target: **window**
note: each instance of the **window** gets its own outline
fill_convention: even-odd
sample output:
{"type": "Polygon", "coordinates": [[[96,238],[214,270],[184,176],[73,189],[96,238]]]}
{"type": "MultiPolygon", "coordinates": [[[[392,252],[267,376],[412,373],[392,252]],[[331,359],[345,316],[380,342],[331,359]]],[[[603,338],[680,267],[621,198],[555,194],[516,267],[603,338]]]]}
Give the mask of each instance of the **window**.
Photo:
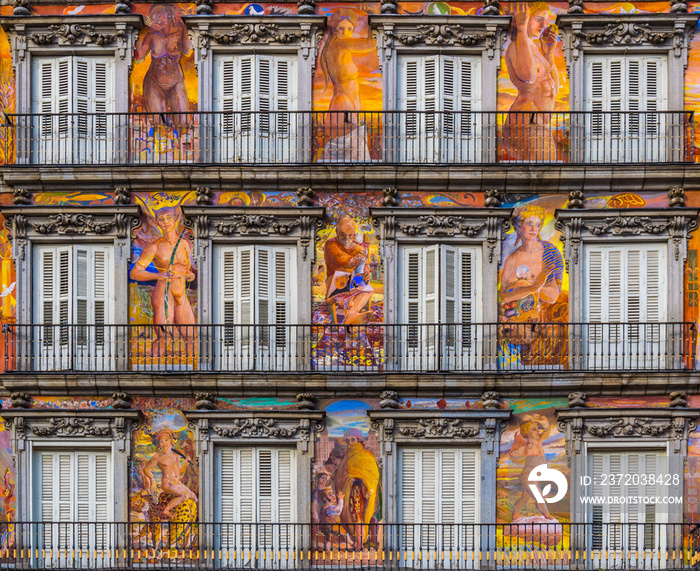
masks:
{"type": "Polygon", "coordinates": [[[217,521],[221,523],[220,543],[230,565],[250,565],[257,551],[260,561],[270,557],[268,550],[287,550],[298,544],[299,530],[293,525],[296,521],[296,501],[295,450],[291,448],[245,447],[218,447],[217,452],[217,521]]]}
{"type": "Polygon", "coordinates": [[[265,55],[218,55],[216,59],[216,69],[214,91],[215,119],[220,148],[219,159],[248,162],[268,161],[272,163],[296,157],[296,114],[287,112],[297,109],[296,57],[265,55]]]}
{"type": "Polygon", "coordinates": [[[481,281],[481,258],[479,249],[472,246],[450,246],[449,245],[403,246],[399,267],[401,299],[400,312],[400,322],[404,326],[397,333],[401,338],[402,348],[401,357],[423,367],[432,368],[438,366],[437,359],[441,359],[444,366],[457,366],[456,360],[473,361],[478,357],[476,339],[479,330],[469,325],[479,322],[481,314],[479,285],[481,281]]]}
{"type": "Polygon", "coordinates": [[[587,353],[590,366],[599,361],[601,366],[615,360],[620,367],[627,366],[642,367],[656,362],[666,354],[664,341],[674,332],[666,330],[667,308],[666,283],[666,245],[650,244],[586,245],[585,292],[585,321],[589,324],[585,333],[590,345],[587,353]]]}
{"type": "Polygon", "coordinates": [[[292,296],[292,287],[296,287],[296,250],[291,246],[220,246],[218,250],[218,263],[215,281],[218,285],[219,294],[217,311],[218,323],[222,325],[217,345],[221,367],[236,370],[258,368],[292,367],[297,330],[289,326],[297,321],[296,296],[292,296]]]}
{"type": "MultiPolygon", "coordinates": [[[[668,489],[656,483],[656,476],[668,473],[665,453],[659,451],[635,452],[609,451],[591,451],[588,455],[588,472],[592,481],[585,493],[595,499],[587,514],[587,522],[591,525],[587,542],[592,550],[620,552],[616,557],[622,557],[626,554],[649,561],[657,558],[657,554],[650,559],[649,551],[656,553],[665,548],[665,532],[654,524],[663,523],[665,519],[663,512],[657,504],[641,502],[637,504],[605,503],[595,498],[628,498],[659,497],[668,495],[668,489]],[[649,481],[648,476],[655,476],[649,481]]],[[[609,565],[611,555],[607,557],[609,565]]]]}
{"type": "Polygon", "coordinates": [[[38,123],[32,126],[35,131],[33,152],[41,160],[54,163],[59,162],[64,163],[107,162],[111,155],[111,133],[114,127],[108,114],[114,112],[115,101],[114,76],[114,60],[110,57],[88,57],[66,56],[62,57],[35,57],[33,64],[32,93],[32,112],[41,114],[38,123]]]}
{"type": "Polygon", "coordinates": [[[107,347],[115,342],[109,324],[113,323],[113,294],[114,288],[112,252],[114,247],[108,245],[36,245],[34,249],[34,322],[40,325],[32,334],[41,341],[36,344],[37,358],[41,365],[41,370],[56,370],[60,368],[92,369],[110,367],[110,359],[116,354],[107,347]]]}
{"type": "Polygon", "coordinates": [[[40,545],[45,567],[54,567],[77,563],[81,566],[93,565],[97,562],[106,563],[105,558],[114,546],[110,540],[112,515],[112,495],[110,453],[106,450],[39,450],[34,455],[33,479],[34,485],[33,521],[42,522],[32,534],[32,538],[40,545]]]}
{"type": "Polygon", "coordinates": [[[398,80],[399,92],[397,96],[400,111],[408,112],[399,116],[404,148],[403,160],[426,162],[475,162],[481,159],[480,139],[481,119],[477,112],[481,107],[480,88],[480,59],[475,57],[438,55],[424,56],[405,56],[399,57],[398,80]]]}
{"type": "Polygon", "coordinates": [[[595,112],[586,119],[589,123],[587,131],[587,152],[589,160],[611,162],[630,162],[650,160],[663,161],[667,148],[666,141],[673,126],[667,114],[659,113],[667,110],[667,98],[666,94],[667,76],[666,56],[586,56],[586,85],[585,110],[595,112]]]}
{"type": "Polygon", "coordinates": [[[405,448],[400,449],[399,469],[400,473],[399,494],[400,523],[417,525],[401,527],[406,536],[399,543],[407,550],[425,551],[423,558],[436,552],[455,552],[460,556],[450,558],[465,564],[464,553],[478,548],[478,531],[475,525],[479,522],[479,452],[475,449],[441,448],[405,448]]]}

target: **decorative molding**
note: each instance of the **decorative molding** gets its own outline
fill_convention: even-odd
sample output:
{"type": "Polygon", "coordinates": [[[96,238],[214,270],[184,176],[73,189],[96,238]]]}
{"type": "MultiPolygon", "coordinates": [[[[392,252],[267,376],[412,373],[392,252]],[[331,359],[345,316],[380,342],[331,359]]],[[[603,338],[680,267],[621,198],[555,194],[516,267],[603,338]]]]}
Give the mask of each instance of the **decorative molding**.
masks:
{"type": "Polygon", "coordinates": [[[584,208],[584,194],[582,190],[572,190],[568,196],[568,201],[566,207],[568,209],[580,209],[584,208]]]}
{"type": "Polygon", "coordinates": [[[83,436],[86,437],[108,437],[112,435],[112,429],[108,426],[94,426],[94,420],[89,418],[49,418],[47,425],[34,425],[30,427],[34,435],[46,437],[50,436],[67,437],[83,436]]]}
{"type": "Polygon", "coordinates": [[[382,190],[382,199],[381,201],[382,207],[395,207],[399,206],[399,197],[398,190],[394,187],[387,187],[382,190]]]}
{"type": "Polygon", "coordinates": [[[314,395],[309,393],[301,393],[296,395],[297,406],[299,410],[316,410],[316,400],[314,395]]]}
{"type": "Polygon", "coordinates": [[[568,404],[569,408],[584,408],[588,405],[586,403],[587,397],[586,392],[572,392],[574,393],[569,393],[568,398],[568,404]]]}
{"type": "Polygon", "coordinates": [[[679,187],[675,188],[669,188],[668,192],[669,200],[669,207],[674,208],[680,208],[685,207],[685,193],[683,188],[679,187]]]}
{"type": "Polygon", "coordinates": [[[430,216],[419,216],[417,223],[399,224],[399,229],[407,235],[412,236],[420,235],[431,236],[449,236],[464,235],[469,237],[473,237],[479,234],[486,224],[486,221],[476,224],[470,224],[469,219],[459,216],[428,215],[430,216]]]}
{"type": "Polygon", "coordinates": [[[610,233],[619,236],[624,235],[661,234],[674,224],[670,219],[655,225],[653,218],[649,217],[617,216],[604,218],[601,224],[584,224],[584,227],[594,236],[601,236],[610,233]]]}
{"type": "Polygon", "coordinates": [[[10,395],[11,406],[15,409],[27,409],[31,407],[31,396],[27,393],[15,392],[10,395]]]}
{"type": "Polygon", "coordinates": [[[462,426],[462,419],[438,418],[434,419],[422,419],[418,420],[418,427],[400,427],[399,433],[406,436],[432,438],[471,438],[479,435],[479,425],[471,423],[467,426],[462,426]]]}
{"type": "Polygon", "coordinates": [[[196,401],[195,404],[195,408],[198,410],[215,410],[217,407],[217,399],[215,395],[211,393],[196,393],[195,396],[196,401]]]}
{"type": "Polygon", "coordinates": [[[185,411],[189,426],[198,436],[201,451],[208,451],[210,441],[217,439],[266,440],[296,441],[302,453],[307,454],[312,446],[315,435],[323,429],[324,412],[313,410],[288,410],[257,412],[226,410],[205,410],[185,411]]]}
{"type": "Polygon", "coordinates": [[[196,15],[201,16],[205,16],[213,14],[212,1],[210,0],[196,0],[196,7],[195,11],[196,15]]]}
{"type": "Polygon", "coordinates": [[[698,16],[684,13],[654,14],[583,14],[578,3],[573,6],[574,12],[570,3],[569,13],[557,16],[557,25],[564,35],[564,46],[568,64],[579,59],[583,51],[594,50],[629,48],[642,48],[658,51],[672,52],[674,57],[687,59],[689,43],[698,20],[698,16]]]}
{"type": "Polygon", "coordinates": [[[127,410],[131,408],[131,396],[124,392],[119,392],[112,395],[112,400],[111,405],[112,409],[123,410],[127,410]]]}
{"type": "Polygon", "coordinates": [[[397,392],[395,391],[386,390],[381,392],[379,396],[380,402],[379,404],[381,409],[398,409],[400,405],[399,396],[397,392]]]}
{"type": "Polygon", "coordinates": [[[28,0],[14,0],[13,7],[13,16],[20,16],[18,17],[27,16],[31,16],[31,6],[28,0]]]}
{"type": "Polygon", "coordinates": [[[131,194],[129,188],[125,187],[115,187],[115,197],[114,201],[116,205],[127,205],[131,204],[131,194]]]}
{"type": "Polygon", "coordinates": [[[482,14],[486,16],[495,16],[500,15],[500,4],[499,0],[484,0],[483,5],[482,14]]]}
{"type": "MultiPolygon", "coordinates": [[[[200,16],[184,16],[183,20],[193,36],[193,44],[197,47],[199,59],[207,59],[212,49],[258,46],[297,47],[302,58],[315,61],[316,54],[325,26],[325,17],[303,12],[296,16],[224,16],[218,15],[200,16]]],[[[305,2],[311,2],[314,0],[301,0],[305,2]]]]}
{"type": "Polygon", "coordinates": [[[297,13],[301,15],[315,15],[315,0],[297,0],[297,13]]]}
{"type": "Polygon", "coordinates": [[[631,409],[609,408],[580,408],[576,409],[557,409],[556,414],[560,430],[566,435],[569,454],[581,454],[583,443],[610,440],[635,440],[643,438],[646,443],[653,439],[660,443],[666,441],[673,442],[674,451],[681,452],[687,440],[688,434],[696,428],[700,409],[674,408],[647,408],[631,409]]]}
{"type": "Polygon", "coordinates": [[[126,238],[134,228],[140,224],[139,209],[138,205],[116,205],[114,206],[88,207],[70,206],[0,206],[0,212],[6,217],[5,226],[14,238],[57,236],[84,236],[91,235],[104,236],[108,235],[120,238],[126,238]]]}
{"type": "Polygon", "coordinates": [[[687,400],[687,393],[683,391],[670,392],[669,397],[670,401],[669,406],[673,408],[687,408],[688,405],[687,400]]]}
{"type": "Polygon", "coordinates": [[[312,189],[308,187],[302,187],[297,189],[296,193],[297,205],[299,207],[314,207],[314,194],[312,189]]]}
{"type": "Polygon", "coordinates": [[[100,47],[108,46],[117,40],[125,41],[127,36],[125,30],[120,30],[112,34],[105,34],[97,33],[94,26],[88,25],[82,26],[78,24],[64,24],[60,25],[52,25],[48,26],[48,32],[44,33],[37,33],[29,35],[29,39],[37,45],[44,45],[56,43],[69,46],[93,44],[100,47]]]}
{"type": "Polygon", "coordinates": [[[419,45],[432,46],[460,46],[467,47],[483,45],[490,49],[495,49],[497,40],[495,31],[478,34],[470,33],[472,27],[460,25],[449,25],[427,24],[416,26],[414,33],[406,34],[398,34],[391,31],[386,32],[386,36],[404,46],[415,46],[419,45]]]}
{"type": "Polygon", "coordinates": [[[484,409],[500,409],[501,405],[500,394],[495,391],[486,391],[482,394],[481,399],[484,409]]]}
{"type": "Polygon", "coordinates": [[[496,208],[500,207],[501,203],[501,194],[500,190],[496,189],[489,189],[484,191],[484,203],[485,207],[490,208],[496,208]]]}
{"type": "Polygon", "coordinates": [[[31,195],[29,190],[21,188],[13,188],[13,204],[19,206],[26,206],[31,204],[31,195]]]}

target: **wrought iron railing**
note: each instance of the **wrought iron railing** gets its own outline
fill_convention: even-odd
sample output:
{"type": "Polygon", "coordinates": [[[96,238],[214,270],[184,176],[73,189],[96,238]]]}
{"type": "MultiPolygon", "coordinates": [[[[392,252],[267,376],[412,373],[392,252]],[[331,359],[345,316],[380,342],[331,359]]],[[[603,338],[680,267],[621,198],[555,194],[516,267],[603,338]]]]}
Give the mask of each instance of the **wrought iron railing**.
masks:
{"type": "Polygon", "coordinates": [[[30,523],[0,523],[0,568],[80,569],[251,569],[255,570],[412,569],[584,570],[589,569],[685,570],[697,569],[700,553],[696,526],[686,524],[622,523],[569,524],[553,523],[508,524],[272,524],[179,522],[85,523],[34,522],[30,523]]]}
{"type": "Polygon", "coordinates": [[[25,165],[134,165],[194,163],[203,164],[296,164],[315,163],[456,164],[510,162],[543,163],[653,163],[693,161],[694,115],[688,111],[616,112],[437,112],[431,111],[339,112],[280,111],[276,112],[117,113],[95,114],[5,114],[0,129],[0,148],[6,164],[25,165]]]}
{"type": "Polygon", "coordinates": [[[337,325],[333,324],[281,325],[4,325],[5,370],[22,372],[101,371],[125,371],[282,372],[334,373],[339,372],[441,372],[474,373],[565,371],[673,371],[695,368],[697,333],[696,323],[537,323],[407,324],[337,325]]]}

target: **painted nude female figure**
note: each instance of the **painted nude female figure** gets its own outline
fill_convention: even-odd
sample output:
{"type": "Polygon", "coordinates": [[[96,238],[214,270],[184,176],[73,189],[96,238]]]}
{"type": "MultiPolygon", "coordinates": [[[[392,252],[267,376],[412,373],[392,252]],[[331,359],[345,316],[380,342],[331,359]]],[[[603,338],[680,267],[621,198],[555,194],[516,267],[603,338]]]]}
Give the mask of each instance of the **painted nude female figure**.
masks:
{"type": "Polygon", "coordinates": [[[510,79],[518,91],[518,95],[511,108],[503,129],[503,145],[509,159],[528,161],[556,161],[556,147],[550,128],[551,114],[555,108],[555,98],[559,88],[558,71],[554,61],[556,45],[556,35],[548,25],[549,7],[545,2],[537,2],[530,7],[526,4],[516,13],[514,27],[510,44],[506,52],[506,63],[510,79]]]}

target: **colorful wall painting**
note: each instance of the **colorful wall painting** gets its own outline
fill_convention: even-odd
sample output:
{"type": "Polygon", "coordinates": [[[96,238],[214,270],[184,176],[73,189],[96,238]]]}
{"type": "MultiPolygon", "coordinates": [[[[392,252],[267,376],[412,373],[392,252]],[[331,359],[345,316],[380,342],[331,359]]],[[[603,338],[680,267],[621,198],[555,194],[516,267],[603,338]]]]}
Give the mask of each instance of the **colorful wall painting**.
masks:
{"type": "Polygon", "coordinates": [[[143,219],[141,227],[137,229],[133,245],[132,263],[129,274],[130,323],[134,325],[156,324],[164,326],[137,328],[132,332],[132,354],[136,359],[136,364],[146,366],[159,363],[167,354],[171,363],[174,356],[181,355],[179,365],[193,366],[196,361],[195,329],[187,326],[196,324],[196,271],[192,253],[192,245],[190,231],[184,227],[181,205],[187,201],[194,200],[194,192],[161,192],[153,194],[137,193],[133,196],[140,205],[143,219]]]}
{"type": "Polygon", "coordinates": [[[371,111],[380,111],[382,107],[382,82],[377,53],[377,46],[368,25],[368,13],[379,13],[379,4],[363,5],[361,10],[355,4],[334,4],[320,7],[321,13],[327,16],[327,26],[319,50],[313,85],[313,109],[319,111],[331,111],[330,115],[317,115],[314,136],[314,155],[319,162],[365,161],[379,159],[381,155],[381,140],[380,115],[371,111]]]}
{"type": "Polygon", "coordinates": [[[566,205],[566,197],[557,195],[516,202],[509,204],[514,209],[514,219],[512,227],[503,243],[501,265],[499,276],[499,305],[500,367],[507,368],[516,364],[533,366],[556,365],[565,367],[567,363],[568,279],[564,264],[560,232],[554,228],[554,210],[566,205]],[[540,324],[534,327],[525,324],[540,324]]]}
{"type": "Polygon", "coordinates": [[[540,542],[550,548],[554,545],[565,548],[568,543],[568,528],[560,524],[569,523],[570,505],[569,491],[561,501],[553,504],[541,504],[536,502],[529,487],[528,477],[533,468],[542,464],[560,471],[570,480],[569,470],[567,466],[564,435],[558,431],[554,412],[556,408],[565,408],[568,404],[564,398],[548,401],[525,400],[507,401],[503,407],[514,409],[506,430],[501,435],[500,457],[497,472],[497,523],[540,524],[531,528],[524,526],[504,526],[496,531],[509,541],[520,540],[540,542]]]}
{"type": "Polygon", "coordinates": [[[339,400],[326,403],[326,429],[317,438],[315,445],[315,459],[312,477],[312,522],[317,524],[312,541],[316,549],[322,551],[344,550],[353,551],[381,548],[381,526],[375,525],[382,522],[382,504],[381,469],[379,465],[380,450],[376,432],[370,430],[370,423],[366,411],[375,407],[375,403],[357,400],[339,400]]]}

